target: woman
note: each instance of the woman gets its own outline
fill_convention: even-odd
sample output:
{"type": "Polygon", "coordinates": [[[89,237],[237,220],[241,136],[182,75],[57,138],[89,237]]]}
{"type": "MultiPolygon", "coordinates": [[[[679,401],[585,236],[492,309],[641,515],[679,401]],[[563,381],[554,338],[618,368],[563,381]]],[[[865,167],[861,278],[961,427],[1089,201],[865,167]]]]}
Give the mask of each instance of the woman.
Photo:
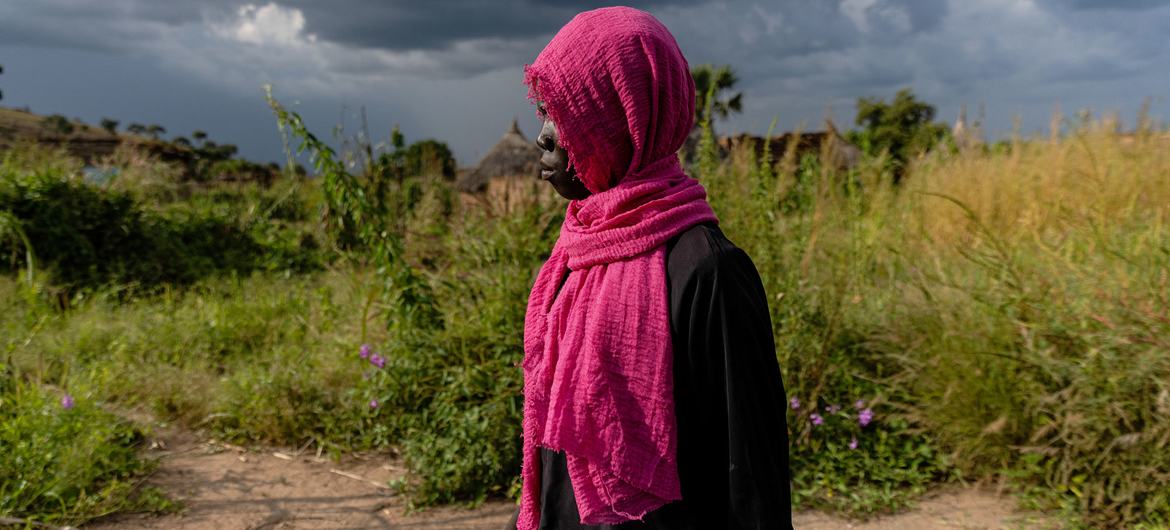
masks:
{"type": "Polygon", "coordinates": [[[617,528],[775,529],[791,527],[784,393],[774,349],[766,296],[751,260],[723,236],[700,184],[683,173],[677,154],[694,122],[695,92],[687,64],[670,32],[649,13],[617,6],[581,13],[561,29],[526,72],[526,81],[545,124],[536,142],[543,150],[541,176],[569,201],[560,237],[537,278],[529,300],[525,328],[525,387],[523,485],[516,525],[519,530],[617,528]]]}

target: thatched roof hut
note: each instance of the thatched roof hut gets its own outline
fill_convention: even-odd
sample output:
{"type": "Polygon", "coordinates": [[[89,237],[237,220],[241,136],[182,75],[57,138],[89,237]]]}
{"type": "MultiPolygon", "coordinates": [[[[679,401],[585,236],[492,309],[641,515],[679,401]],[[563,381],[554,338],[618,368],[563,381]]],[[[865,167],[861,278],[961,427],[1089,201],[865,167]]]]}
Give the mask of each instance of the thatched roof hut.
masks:
{"type": "Polygon", "coordinates": [[[528,140],[520,130],[517,121],[514,119],[510,128],[483,158],[475,169],[461,176],[455,184],[460,191],[474,193],[486,191],[492,179],[501,178],[535,179],[539,176],[539,160],[542,152],[532,141],[528,140]]]}

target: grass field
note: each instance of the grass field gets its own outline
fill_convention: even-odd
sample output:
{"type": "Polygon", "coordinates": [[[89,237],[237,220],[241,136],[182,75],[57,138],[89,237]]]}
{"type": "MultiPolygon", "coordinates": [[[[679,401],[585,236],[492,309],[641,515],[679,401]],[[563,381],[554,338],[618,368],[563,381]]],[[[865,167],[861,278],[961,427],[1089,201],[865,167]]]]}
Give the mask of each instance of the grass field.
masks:
{"type": "MultiPolygon", "coordinates": [[[[1026,504],[1063,514],[1071,526],[1170,525],[1170,171],[1170,141],[1158,132],[1121,135],[1100,124],[1086,124],[1059,138],[1018,141],[975,152],[932,155],[914,163],[901,187],[892,189],[880,158],[845,176],[781,152],[770,164],[742,151],[721,162],[704,156],[696,168],[728,236],[754,258],[770,299],[777,349],[789,395],[800,403],[789,413],[796,503],[860,516],[900,509],[938,481],[992,479],[1007,482],[1026,504]]],[[[49,241],[23,238],[51,220],[7,213],[2,250],[8,274],[0,279],[0,414],[6,419],[0,433],[0,516],[75,523],[115,510],[172,508],[156,493],[136,486],[151,466],[133,456],[141,427],[116,418],[131,409],[240,442],[316,445],[330,451],[393,449],[404,454],[413,478],[400,485],[419,505],[515,494],[518,478],[522,319],[528,286],[555,238],[561,206],[535,200],[507,214],[442,206],[445,183],[426,183],[403,226],[404,264],[421,284],[410,304],[434,312],[428,325],[411,326],[395,302],[404,286],[357,255],[331,253],[327,234],[318,228],[321,189],[315,181],[288,181],[269,189],[168,190],[127,181],[103,189],[77,180],[76,165],[57,156],[9,153],[0,167],[0,214],[45,197],[29,195],[54,181],[94,202],[124,192],[148,242],[183,222],[210,222],[238,238],[229,262],[206,263],[198,239],[174,247],[135,242],[126,260],[179,260],[182,283],[164,279],[142,286],[61,287],[49,241]],[[378,356],[373,363],[359,354],[364,343],[378,356]]]]}

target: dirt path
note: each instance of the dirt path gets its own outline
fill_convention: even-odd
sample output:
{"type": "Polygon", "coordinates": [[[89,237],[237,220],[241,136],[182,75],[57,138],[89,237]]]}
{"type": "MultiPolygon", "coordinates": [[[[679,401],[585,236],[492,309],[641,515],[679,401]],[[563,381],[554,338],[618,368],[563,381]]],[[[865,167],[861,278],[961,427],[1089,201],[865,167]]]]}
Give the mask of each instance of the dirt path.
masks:
{"type": "Polygon", "coordinates": [[[201,441],[189,433],[168,433],[152,443],[151,456],[161,458],[161,465],[149,482],[183,503],[184,509],[178,514],[159,517],[133,515],[116,517],[84,526],[85,530],[128,529],[172,530],[413,529],[500,529],[514,510],[514,504],[493,501],[473,510],[456,507],[432,509],[406,516],[404,501],[385,485],[390,481],[402,476],[405,470],[384,458],[353,456],[338,462],[288,450],[249,450],[229,444],[201,441]]]}
{"type": "Polygon", "coordinates": [[[879,518],[862,523],[845,520],[825,514],[814,512],[798,513],[794,518],[794,527],[798,530],[819,530],[842,529],[877,530],[988,529],[1053,529],[1058,528],[1051,520],[1038,514],[1021,512],[1014,509],[1013,499],[998,495],[993,492],[974,488],[967,488],[941,492],[920,501],[916,508],[908,512],[879,518]]]}
{"type": "MultiPolygon", "coordinates": [[[[188,433],[173,433],[161,436],[151,451],[162,463],[150,482],[184,503],[185,509],[179,514],[157,517],[131,515],[120,516],[85,526],[87,530],[125,529],[174,530],[410,529],[499,530],[504,527],[515,507],[512,503],[493,501],[473,510],[456,507],[437,508],[405,516],[404,501],[383,485],[405,473],[403,469],[381,458],[350,457],[340,462],[318,459],[312,454],[294,455],[292,451],[248,450],[227,444],[200,441],[188,433]]],[[[876,530],[979,529],[1034,528],[1042,520],[1012,510],[1012,501],[981,490],[963,489],[942,493],[924,500],[911,512],[860,523],[812,512],[798,514],[793,523],[798,530],[822,530],[844,528],[876,530]]]]}

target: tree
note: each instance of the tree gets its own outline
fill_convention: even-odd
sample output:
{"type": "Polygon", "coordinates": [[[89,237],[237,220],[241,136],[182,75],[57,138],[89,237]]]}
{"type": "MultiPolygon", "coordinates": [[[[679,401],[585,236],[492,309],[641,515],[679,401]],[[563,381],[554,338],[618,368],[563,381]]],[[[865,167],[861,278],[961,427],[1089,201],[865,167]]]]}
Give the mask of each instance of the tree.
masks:
{"type": "Polygon", "coordinates": [[[205,141],[208,137],[207,133],[201,130],[196,130],[192,132],[192,138],[196,141],[201,142],[205,141]]]}
{"type": "Polygon", "coordinates": [[[400,128],[396,123],[391,131],[391,144],[395,149],[395,151],[399,151],[404,147],[405,143],[405,135],[401,132],[400,128]]]}
{"type": "Polygon", "coordinates": [[[238,149],[236,145],[232,144],[224,144],[217,146],[217,158],[224,160],[229,159],[233,157],[238,153],[238,149]]]}
{"type": "Polygon", "coordinates": [[[729,93],[739,81],[730,65],[715,66],[708,64],[702,64],[692,68],[691,73],[696,89],[696,125],[701,124],[707,117],[706,101],[708,94],[712,94],[711,109],[712,114],[709,118],[720,119],[725,119],[732,113],[742,113],[742,92],[729,93]]]}
{"type": "Polygon", "coordinates": [[[110,135],[116,134],[116,131],[119,124],[119,121],[108,118],[102,118],[100,122],[100,126],[107,131],[110,135]]]}
{"type": "Polygon", "coordinates": [[[146,127],[145,132],[152,138],[157,140],[163,134],[165,134],[166,130],[165,128],[156,124],[152,124],[146,127]]]}
{"type": "Polygon", "coordinates": [[[905,173],[906,166],[909,161],[931,149],[946,136],[948,130],[945,124],[933,122],[936,110],[933,106],[916,98],[909,88],[898,90],[892,101],[888,103],[882,98],[859,97],[855,123],[864,128],[859,134],[858,142],[869,155],[877,155],[884,151],[889,155],[895,184],[899,183],[905,173]]]}
{"type": "Polygon", "coordinates": [[[145,134],[147,130],[146,126],[139,123],[131,123],[126,127],[126,131],[132,134],[137,135],[141,135],[145,134]]]}
{"type": "Polygon", "coordinates": [[[435,175],[450,179],[454,178],[456,170],[456,163],[452,153],[446,143],[432,139],[427,139],[414,142],[406,148],[403,161],[405,170],[408,175],[417,175],[422,176],[435,175]]]}
{"type": "Polygon", "coordinates": [[[381,154],[373,164],[372,173],[379,178],[389,178],[399,182],[408,177],[427,176],[438,176],[449,179],[455,178],[456,162],[447,143],[432,139],[419,140],[406,146],[404,136],[396,125],[391,132],[390,144],[394,147],[393,151],[381,154]]]}
{"type": "Polygon", "coordinates": [[[180,136],[173,139],[172,142],[175,145],[187,148],[192,148],[192,143],[186,137],[180,136]]]}
{"type": "Polygon", "coordinates": [[[74,130],[74,126],[67,118],[59,114],[54,114],[44,118],[42,122],[43,126],[56,133],[63,135],[70,135],[74,130]]]}

